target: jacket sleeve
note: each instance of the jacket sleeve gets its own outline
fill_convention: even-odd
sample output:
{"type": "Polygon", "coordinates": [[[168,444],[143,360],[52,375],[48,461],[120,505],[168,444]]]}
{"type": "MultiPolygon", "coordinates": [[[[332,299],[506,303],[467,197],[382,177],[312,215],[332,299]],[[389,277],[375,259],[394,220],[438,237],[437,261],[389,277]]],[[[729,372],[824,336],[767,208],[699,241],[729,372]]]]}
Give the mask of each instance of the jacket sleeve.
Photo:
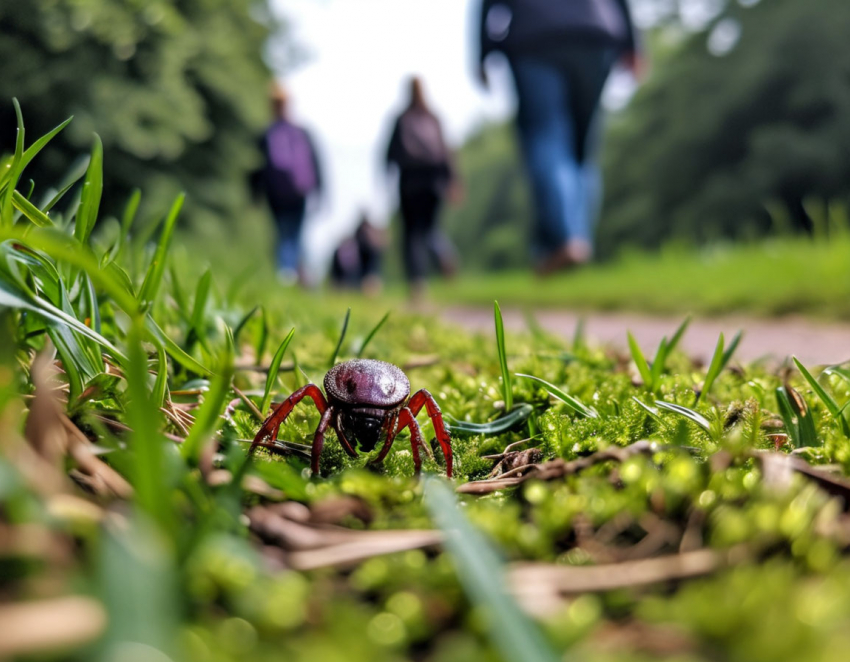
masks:
{"type": "Polygon", "coordinates": [[[497,0],[481,0],[481,5],[479,31],[479,54],[478,63],[482,64],[489,53],[495,50],[494,45],[488,34],[487,27],[487,18],[489,11],[497,0]]]}
{"type": "Polygon", "coordinates": [[[401,119],[399,118],[395,121],[391,137],[389,141],[385,158],[386,167],[388,168],[395,164],[396,165],[400,165],[400,157],[399,153],[400,149],[400,125],[401,119]]]}
{"type": "Polygon", "coordinates": [[[641,50],[639,37],[633,22],[628,0],[617,0],[617,4],[621,7],[626,24],[627,31],[626,40],[626,52],[635,53],[641,50]]]}
{"type": "Polygon", "coordinates": [[[309,145],[313,163],[316,181],[315,188],[313,192],[317,194],[322,194],[324,187],[324,175],[320,160],[318,156],[318,152],[315,141],[309,132],[305,131],[305,132],[309,145]]]}

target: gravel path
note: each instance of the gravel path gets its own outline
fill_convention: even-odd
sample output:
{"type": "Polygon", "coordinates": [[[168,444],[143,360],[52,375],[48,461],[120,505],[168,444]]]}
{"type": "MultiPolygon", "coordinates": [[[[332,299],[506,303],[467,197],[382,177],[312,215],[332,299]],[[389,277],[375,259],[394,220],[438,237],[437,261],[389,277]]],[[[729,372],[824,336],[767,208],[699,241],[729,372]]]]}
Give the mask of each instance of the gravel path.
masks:
{"type": "MultiPolygon", "coordinates": [[[[838,363],[850,360],[850,323],[829,323],[794,317],[775,319],[756,319],[741,317],[722,318],[695,318],[682,340],[681,348],[692,356],[706,361],[710,360],[720,332],[724,333],[728,342],[739,329],[744,330],[744,337],[736,353],[738,360],[750,361],[766,357],[780,361],[793,354],[806,365],[821,365],[838,363]]],[[[684,317],[657,317],[626,313],[594,313],[580,314],[568,311],[539,310],[534,314],[543,329],[566,338],[572,337],[579,319],[584,318],[587,337],[594,342],[623,348],[627,346],[626,332],[630,330],[645,352],[652,355],[662,337],[672,334],[684,317]]],[[[451,307],[441,310],[444,320],[474,331],[493,332],[493,309],[472,307],[451,307]]],[[[505,327],[516,332],[528,329],[521,309],[507,308],[502,310],[505,327]]]]}

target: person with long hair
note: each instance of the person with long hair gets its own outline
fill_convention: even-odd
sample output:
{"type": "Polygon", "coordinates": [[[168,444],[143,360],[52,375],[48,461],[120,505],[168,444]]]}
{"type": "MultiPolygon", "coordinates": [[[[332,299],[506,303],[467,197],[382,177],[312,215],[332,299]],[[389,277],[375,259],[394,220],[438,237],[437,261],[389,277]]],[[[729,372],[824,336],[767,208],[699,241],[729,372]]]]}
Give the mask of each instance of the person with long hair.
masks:
{"type": "Polygon", "coordinates": [[[604,85],[615,62],[621,58],[637,76],[642,65],[627,0],[483,0],[480,27],[480,79],[487,85],[485,59],[492,51],[501,51],[507,58],[513,74],[518,98],[517,126],[536,209],[533,250],[537,271],[542,275],[589,261],[593,253],[593,228],[601,195],[601,176],[597,163],[599,103],[604,85]]]}
{"type": "Polygon", "coordinates": [[[409,100],[405,109],[396,120],[386,155],[387,166],[397,166],[399,173],[399,198],[403,227],[402,236],[404,267],[412,299],[420,299],[423,295],[431,260],[434,259],[443,275],[453,275],[457,265],[456,253],[449,239],[439,229],[438,218],[441,205],[455,181],[450,152],[445,142],[440,121],[427,104],[421,79],[414,77],[409,81],[409,100]]]}

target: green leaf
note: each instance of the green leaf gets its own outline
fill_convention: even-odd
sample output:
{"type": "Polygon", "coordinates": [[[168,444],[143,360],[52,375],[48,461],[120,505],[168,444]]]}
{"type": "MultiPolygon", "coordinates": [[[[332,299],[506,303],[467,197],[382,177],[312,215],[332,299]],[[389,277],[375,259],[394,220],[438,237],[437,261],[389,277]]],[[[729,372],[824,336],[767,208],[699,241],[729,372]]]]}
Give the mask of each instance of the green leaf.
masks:
{"type": "Polygon", "coordinates": [[[525,402],[517,405],[510,411],[491,422],[481,424],[464,421],[450,421],[445,423],[451,433],[463,436],[490,435],[498,435],[513,429],[527,420],[533,411],[533,407],[525,402]]]}
{"type": "Polygon", "coordinates": [[[239,337],[242,331],[247,323],[254,314],[261,306],[257,305],[252,308],[247,314],[242,317],[235,328],[234,335],[234,345],[238,350],[238,345],[239,337]]]}
{"type": "Polygon", "coordinates": [[[504,660],[522,660],[530,662],[553,662],[566,659],[553,651],[537,627],[525,614],[507,591],[504,565],[497,552],[479,531],[471,525],[458,507],[452,490],[441,479],[429,478],[426,482],[424,501],[434,522],[445,535],[445,545],[455,565],[458,578],[471,603],[481,615],[493,647],[504,660]]]}
{"type": "Polygon", "coordinates": [[[332,368],[335,364],[339,353],[345,338],[349,322],[351,310],[349,307],[346,313],[344,319],[340,335],[336,346],[330,358],[329,365],[332,368]]]}
{"type": "Polygon", "coordinates": [[[804,398],[791,387],[781,386],[775,390],[780,416],[783,420],[787,432],[795,448],[808,447],[820,446],[810,412],[804,398]]]}
{"type": "Polygon", "coordinates": [[[185,199],[185,194],[181,193],[175,200],[167,217],[153,258],[149,266],[138,297],[141,302],[153,303],[159,290],[163,275],[168,251],[173,234],[177,219],[185,199]]]}
{"type": "Polygon", "coordinates": [[[86,244],[97,219],[103,188],[103,147],[99,136],[95,134],[93,147],[83,186],[80,205],[77,211],[74,235],[81,244],[86,244]]]}
{"type": "Polygon", "coordinates": [[[263,357],[265,353],[268,340],[269,329],[265,307],[261,306],[260,308],[261,316],[261,326],[256,348],[256,359],[257,365],[261,365],[263,357]]]}
{"type": "Polygon", "coordinates": [[[502,385],[503,397],[505,404],[505,409],[509,411],[513,408],[513,397],[511,375],[507,362],[503,321],[501,312],[498,301],[494,301],[494,315],[496,334],[497,348],[502,380],[502,385]]]}
{"type": "Polygon", "coordinates": [[[366,348],[377,333],[387,320],[390,315],[390,311],[387,311],[385,314],[372,330],[369,332],[361,345],[357,353],[357,358],[361,358],[366,348]]]}
{"type": "Polygon", "coordinates": [[[576,413],[585,418],[599,418],[599,413],[593,408],[583,404],[579,399],[567,393],[549,382],[537,377],[516,372],[516,376],[529,379],[541,385],[548,393],[568,406],[576,413]]]}
{"type": "Polygon", "coordinates": [[[831,397],[811,374],[796,357],[791,357],[803,376],[834,418],[840,425],[843,433],[846,437],[850,437],[850,425],[843,415],[843,408],[831,397]]]}
{"type": "Polygon", "coordinates": [[[285,338],[277,350],[270,365],[268,373],[263,397],[260,408],[260,412],[265,416],[271,403],[272,389],[277,379],[281,362],[284,355],[295,333],[294,327],[285,338]]]}
{"type": "Polygon", "coordinates": [[[629,330],[627,333],[630,351],[639,373],[645,385],[651,389],[652,387],[652,374],[650,368],[646,359],[637,342],[629,330]]]}

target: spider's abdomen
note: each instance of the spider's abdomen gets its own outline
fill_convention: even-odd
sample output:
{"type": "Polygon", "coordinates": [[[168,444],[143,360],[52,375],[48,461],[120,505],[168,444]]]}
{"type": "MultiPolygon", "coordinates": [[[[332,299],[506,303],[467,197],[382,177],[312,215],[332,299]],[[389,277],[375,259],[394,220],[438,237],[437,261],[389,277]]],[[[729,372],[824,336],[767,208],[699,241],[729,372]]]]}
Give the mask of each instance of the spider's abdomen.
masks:
{"type": "Polygon", "coordinates": [[[383,409],[391,409],[401,405],[409,395],[410,383],[403,371],[396,366],[382,361],[367,359],[355,359],[338,364],[327,373],[324,379],[325,391],[332,402],[350,406],[375,407],[383,409]]]}

